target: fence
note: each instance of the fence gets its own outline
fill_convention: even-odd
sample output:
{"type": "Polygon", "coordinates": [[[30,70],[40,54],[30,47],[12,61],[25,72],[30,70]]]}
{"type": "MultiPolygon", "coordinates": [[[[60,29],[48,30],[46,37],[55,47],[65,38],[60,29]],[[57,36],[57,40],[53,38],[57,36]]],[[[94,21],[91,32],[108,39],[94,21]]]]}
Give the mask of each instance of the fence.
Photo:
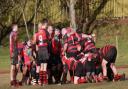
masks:
{"type": "Polygon", "coordinates": [[[123,18],[128,17],[128,0],[109,0],[107,4],[103,10],[102,11],[100,15],[99,14],[99,18],[109,17],[112,18],[123,18]]]}

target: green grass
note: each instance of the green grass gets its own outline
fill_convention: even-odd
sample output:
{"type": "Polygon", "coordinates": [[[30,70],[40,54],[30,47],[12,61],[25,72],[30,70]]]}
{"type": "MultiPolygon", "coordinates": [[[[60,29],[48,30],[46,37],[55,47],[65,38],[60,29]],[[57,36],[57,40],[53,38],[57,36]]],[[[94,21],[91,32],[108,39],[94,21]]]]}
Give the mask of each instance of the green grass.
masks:
{"type": "Polygon", "coordinates": [[[9,52],[9,48],[2,48],[1,46],[0,51],[0,70],[9,70],[10,62],[9,52]]]}

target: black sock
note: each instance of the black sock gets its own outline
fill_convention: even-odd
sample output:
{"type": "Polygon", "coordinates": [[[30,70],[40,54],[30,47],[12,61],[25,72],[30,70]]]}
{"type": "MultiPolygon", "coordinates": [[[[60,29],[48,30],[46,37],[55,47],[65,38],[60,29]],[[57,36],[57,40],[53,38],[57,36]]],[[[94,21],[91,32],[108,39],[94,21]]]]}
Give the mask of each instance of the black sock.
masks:
{"type": "Polygon", "coordinates": [[[38,82],[39,78],[39,73],[36,73],[36,82],[38,82]]]}

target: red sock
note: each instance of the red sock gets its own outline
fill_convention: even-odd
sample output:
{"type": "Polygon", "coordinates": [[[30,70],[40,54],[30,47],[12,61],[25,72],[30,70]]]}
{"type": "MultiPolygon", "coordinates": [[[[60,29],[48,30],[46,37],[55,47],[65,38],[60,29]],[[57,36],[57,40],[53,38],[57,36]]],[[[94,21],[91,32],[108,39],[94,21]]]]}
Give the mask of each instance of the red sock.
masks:
{"type": "Polygon", "coordinates": [[[71,82],[74,82],[74,76],[71,76],[71,82]]]}
{"type": "Polygon", "coordinates": [[[43,71],[40,71],[39,76],[39,78],[42,85],[43,83],[43,71]]]}
{"type": "Polygon", "coordinates": [[[43,84],[48,84],[47,73],[46,71],[43,71],[43,84]]]}
{"type": "Polygon", "coordinates": [[[86,83],[88,81],[84,78],[81,79],[81,77],[78,81],[79,84],[84,83],[86,83]]]}

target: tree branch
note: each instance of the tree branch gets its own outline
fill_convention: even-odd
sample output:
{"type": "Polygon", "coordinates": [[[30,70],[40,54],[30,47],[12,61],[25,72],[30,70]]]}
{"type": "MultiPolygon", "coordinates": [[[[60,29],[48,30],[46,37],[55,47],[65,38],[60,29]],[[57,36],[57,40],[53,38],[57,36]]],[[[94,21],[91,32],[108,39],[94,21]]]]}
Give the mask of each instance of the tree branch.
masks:
{"type": "Polygon", "coordinates": [[[105,6],[107,4],[108,0],[102,0],[102,1],[99,6],[94,12],[93,15],[92,14],[89,18],[89,22],[88,20],[85,31],[88,33],[91,25],[96,19],[99,13],[101,13],[101,11],[105,6]]]}
{"type": "Polygon", "coordinates": [[[66,0],[67,5],[69,8],[70,4],[70,1],[66,0]]]}

